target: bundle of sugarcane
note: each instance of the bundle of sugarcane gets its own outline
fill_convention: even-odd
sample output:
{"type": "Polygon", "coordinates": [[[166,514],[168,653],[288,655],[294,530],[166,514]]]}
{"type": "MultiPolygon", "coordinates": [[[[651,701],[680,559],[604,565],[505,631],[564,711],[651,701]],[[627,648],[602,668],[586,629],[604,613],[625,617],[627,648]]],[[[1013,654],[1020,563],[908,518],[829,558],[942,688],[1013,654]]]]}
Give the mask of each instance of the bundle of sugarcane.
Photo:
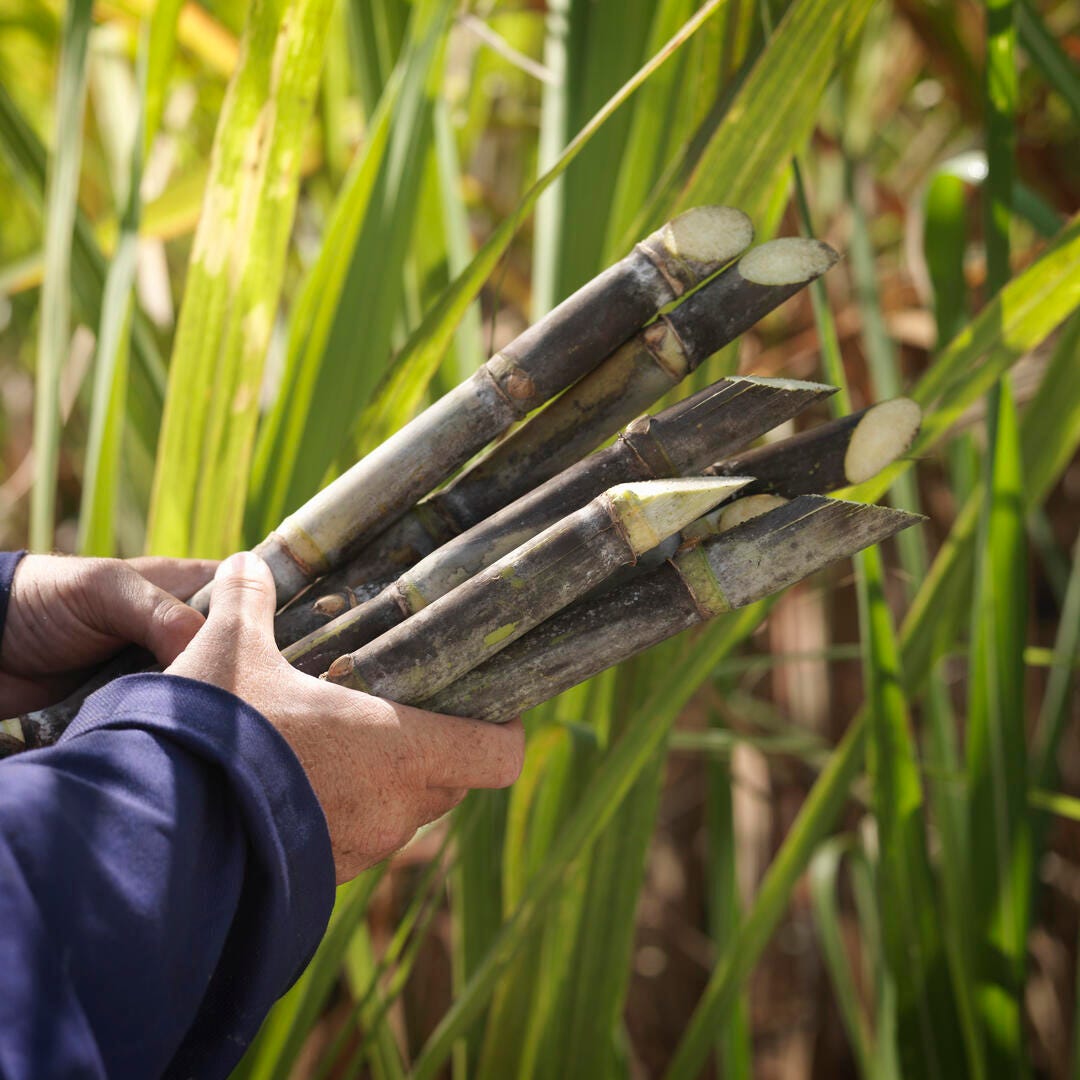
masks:
{"type": "MultiPolygon", "coordinates": [[[[643,412],[710,356],[831,266],[837,254],[817,240],[781,239],[749,250],[753,228],[737,209],[708,207],[690,211],[658,230],[302,507],[255,548],[271,568],[278,590],[277,638],[288,660],[307,672],[403,702],[494,720],[503,719],[694,623],[769,594],[914,522],[912,515],[822,497],[878,470],[909,447],[919,424],[918,407],[902,398],[782,441],[747,450],[756,439],[833,391],[829,386],[788,380],[729,377],[651,416],[643,412]],[[551,397],[550,403],[447,482],[468,460],[551,397]],[[622,427],[614,444],[596,450],[622,427]]],[[[89,690],[133,667],[126,657],[66,702],[4,723],[5,749],[55,742],[89,690]]],[[[205,611],[208,589],[190,602],[205,611]]]]}

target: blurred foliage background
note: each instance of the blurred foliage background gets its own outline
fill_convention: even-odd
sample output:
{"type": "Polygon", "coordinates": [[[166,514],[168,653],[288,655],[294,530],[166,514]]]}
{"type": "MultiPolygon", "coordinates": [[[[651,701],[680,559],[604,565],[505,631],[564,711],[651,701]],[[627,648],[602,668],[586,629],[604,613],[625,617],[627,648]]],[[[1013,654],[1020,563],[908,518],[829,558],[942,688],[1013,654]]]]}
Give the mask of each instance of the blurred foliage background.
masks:
{"type": "Polygon", "coordinates": [[[341,889],[332,925],[310,969],[275,1009],[237,1073],[242,1077],[335,1076],[1078,1076],[1076,939],[1080,927],[1080,707],[1073,684],[1080,634],[1080,218],[1080,8],[1065,0],[317,0],[0,0],[0,502],[4,545],[126,556],[144,551],[217,556],[260,539],[283,515],[679,208],[711,201],[743,207],[762,239],[801,232],[825,238],[848,256],[812,294],[795,298],[694,375],[696,387],[732,370],[836,381],[841,411],[902,392],[918,398],[928,419],[910,458],[851,494],[921,510],[929,521],[891,545],[611,671],[530,715],[526,772],[511,793],[478,793],[394,860],[341,889]]]}

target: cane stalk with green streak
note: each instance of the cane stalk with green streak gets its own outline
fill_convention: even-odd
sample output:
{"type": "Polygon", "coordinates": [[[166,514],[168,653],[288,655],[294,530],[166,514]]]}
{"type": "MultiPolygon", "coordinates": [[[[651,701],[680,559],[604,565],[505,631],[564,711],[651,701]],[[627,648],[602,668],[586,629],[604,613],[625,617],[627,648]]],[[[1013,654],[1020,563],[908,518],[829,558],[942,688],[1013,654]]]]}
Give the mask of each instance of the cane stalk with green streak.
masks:
{"type": "Polygon", "coordinates": [[[409,705],[430,696],[499,652],[540,623],[602,583],[619,567],[633,564],[638,557],[707,512],[746,483],[746,478],[690,478],[617,485],[561,520],[365,647],[340,657],[327,670],[327,680],[409,705]]]}
{"type": "Polygon", "coordinates": [[[319,675],[338,657],[359,648],[383,634],[551,525],[616,484],[692,475],[716,459],[735,452],[817,400],[833,392],[831,386],[787,380],[738,378],[722,380],[655,416],[643,416],[629,425],[611,447],[598,451],[435,551],[374,597],[282,651],[288,660],[302,670],[319,675]]]}
{"type": "MultiPolygon", "coordinates": [[[[838,257],[832,249],[817,240],[782,238],[753,249],[674,309],[634,336],[587,375],[439,492],[425,499],[278,617],[276,630],[279,645],[287,646],[375,594],[370,583],[390,580],[445,543],[581,459],[679,383],[709,357],[754,325],[759,319],[829,269],[838,257]]],[[[744,239],[751,239],[748,221],[744,239]]]]}
{"type": "Polygon", "coordinates": [[[835,561],[845,558],[918,522],[920,518],[907,512],[805,494],[728,532],[691,546],[656,570],[565,609],[480,666],[423,701],[423,708],[502,723],[608,668],[688,628],[779,591],[835,561]]]}
{"type": "MultiPolygon", "coordinates": [[[[640,242],[628,256],[604,271],[484,364],[469,378],[432,405],[289,516],[254,549],[272,571],[281,605],[392,523],[487,444],[534,409],[584,375],[671,301],[701,283],[746,246],[745,214],[722,207],[703,207],[685,212],[640,242]]],[[[200,610],[208,610],[209,586],[189,602],[200,610]]]]}

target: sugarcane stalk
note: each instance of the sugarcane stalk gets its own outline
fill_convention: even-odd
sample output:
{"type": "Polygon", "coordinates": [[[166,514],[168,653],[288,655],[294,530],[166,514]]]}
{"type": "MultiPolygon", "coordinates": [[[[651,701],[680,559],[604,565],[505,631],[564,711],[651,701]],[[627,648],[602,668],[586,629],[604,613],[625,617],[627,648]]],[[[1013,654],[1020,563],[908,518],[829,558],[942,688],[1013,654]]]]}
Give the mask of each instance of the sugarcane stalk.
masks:
{"type": "Polygon", "coordinates": [[[713,464],[704,471],[706,475],[751,476],[756,479],[741,492],[743,498],[763,495],[774,495],[789,498],[802,494],[823,493],[865,481],[896,460],[910,448],[920,427],[922,410],[909,398],[895,398],[787,438],[713,464]]]}
{"type": "Polygon", "coordinates": [[[431,695],[511,644],[535,626],[597,586],[616,569],[629,564],[742,487],[749,478],[690,478],[617,485],[544,531],[373,642],[334,661],[324,677],[333,682],[407,704],[431,695]]]}
{"type": "MultiPolygon", "coordinates": [[[[292,514],[255,548],[273,574],[280,607],[385,529],[493,439],[504,433],[517,421],[588,372],[668,304],[699,285],[747,247],[754,232],[747,216],[734,208],[707,206],[686,211],[639,243],[628,256],[593,279],[482,366],[476,373],[417,417],[292,514]]],[[[37,745],[38,737],[53,739],[65,728],[93,688],[81,688],[62,703],[19,718],[19,727],[28,745],[37,745]]],[[[127,650],[107,667],[108,679],[145,667],[139,650],[127,650]]],[[[211,586],[207,585],[188,601],[197,611],[208,612],[211,586]]],[[[14,724],[3,733],[14,739],[14,724]]]]}
{"type": "Polygon", "coordinates": [[[911,447],[921,422],[921,410],[911,399],[901,398],[886,401],[788,438],[772,442],[704,468],[703,475],[755,477],[726,504],[708,513],[641,559],[635,570],[649,569],[675,554],[680,547],[726,531],[803,494],[825,494],[871,478],[899,458],[911,447]]]}
{"type": "Polygon", "coordinates": [[[596,452],[433,552],[374,598],[350,610],[282,651],[291,664],[308,673],[321,674],[337,657],[363,647],[562,518],[617,484],[696,474],[709,462],[738,451],[763,433],[835,390],[821,384],[750,377],[723,379],[656,415],[640,417],[629,425],[611,447],[596,452]]]}
{"type": "Polygon", "coordinates": [[[437,548],[579,460],[664,395],[705,360],[747,330],[763,316],[830,268],[838,258],[834,250],[817,240],[783,238],[753,249],[674,309],[634,336],[601,364],[440,491],[423,500],[342,567],[321,580],[313,594],[306,594],[279,615],[276,625],[278,644],[285,647],[374,595],[367,583],[394,578],[437,548]]]}
{"type": "Polygon", "coordinates": [[[501,722],[549,699],[609,667],[709,618],[745,605],[784,588],[835,561],[882,540],[921,520],[918,516],[891,509],[805,494],[730,531],[692,546],[657,569],[598,596],[581,600],[536,627],[514,644],[442,690],[421,701],[425,709],[501,722]]]}
{"type": "MultiPolygon", "coordinates": [[[[725,207],[702,207],[687,211],[646,238],[624,259],[604,271],[490,359],[469,378],[432,405],[289,516],[254,549],[268,565],[276,582],[279,605],[283,604],[383,530],[486,445],[534,409],[587,373],[670,302],[701,283],[748,245],[753,230],[743,212],[725,207]]],[[[208,611],[209,586],[190,601],[199,610],[208,611]]]]}

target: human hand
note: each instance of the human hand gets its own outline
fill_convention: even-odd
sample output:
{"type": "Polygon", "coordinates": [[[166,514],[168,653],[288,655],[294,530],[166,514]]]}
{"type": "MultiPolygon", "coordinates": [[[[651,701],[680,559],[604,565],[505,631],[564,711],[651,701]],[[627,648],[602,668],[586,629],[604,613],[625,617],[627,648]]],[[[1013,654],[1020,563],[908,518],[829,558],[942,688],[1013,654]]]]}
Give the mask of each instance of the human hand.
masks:
{"type": "Polygon", "coordinates": [[[289,743],[305,770],[328,822],[338,882],[342,883],[401,848],[421,825],[437,819],[461,801],[469,788],[508,787],[521,771],[525,737],[520,720],[501,725],[441,715],[393,703],[317,679],[293,669],[277,650],[274,638],[275,587],[267,566],[256,556],[243,552],[222,563],[215,578],[208,620],[166,672],[196,679],[227,689],[259,710],[289,743]]]}
{"type": "Polygon", "coordinates": [[[217,563],[209,560],[187,560],[153,557],[125,560],[27,554],[16,569],[0,647],[0,710],[6,715],[32,710],[61,699],[85,680],[85,669],[104,661],[123,646],[133,642],[149,650],[163,666],[170,664],[202,625],[203,617],[178,599],[190,596],[212,577],[217,563]]]}

